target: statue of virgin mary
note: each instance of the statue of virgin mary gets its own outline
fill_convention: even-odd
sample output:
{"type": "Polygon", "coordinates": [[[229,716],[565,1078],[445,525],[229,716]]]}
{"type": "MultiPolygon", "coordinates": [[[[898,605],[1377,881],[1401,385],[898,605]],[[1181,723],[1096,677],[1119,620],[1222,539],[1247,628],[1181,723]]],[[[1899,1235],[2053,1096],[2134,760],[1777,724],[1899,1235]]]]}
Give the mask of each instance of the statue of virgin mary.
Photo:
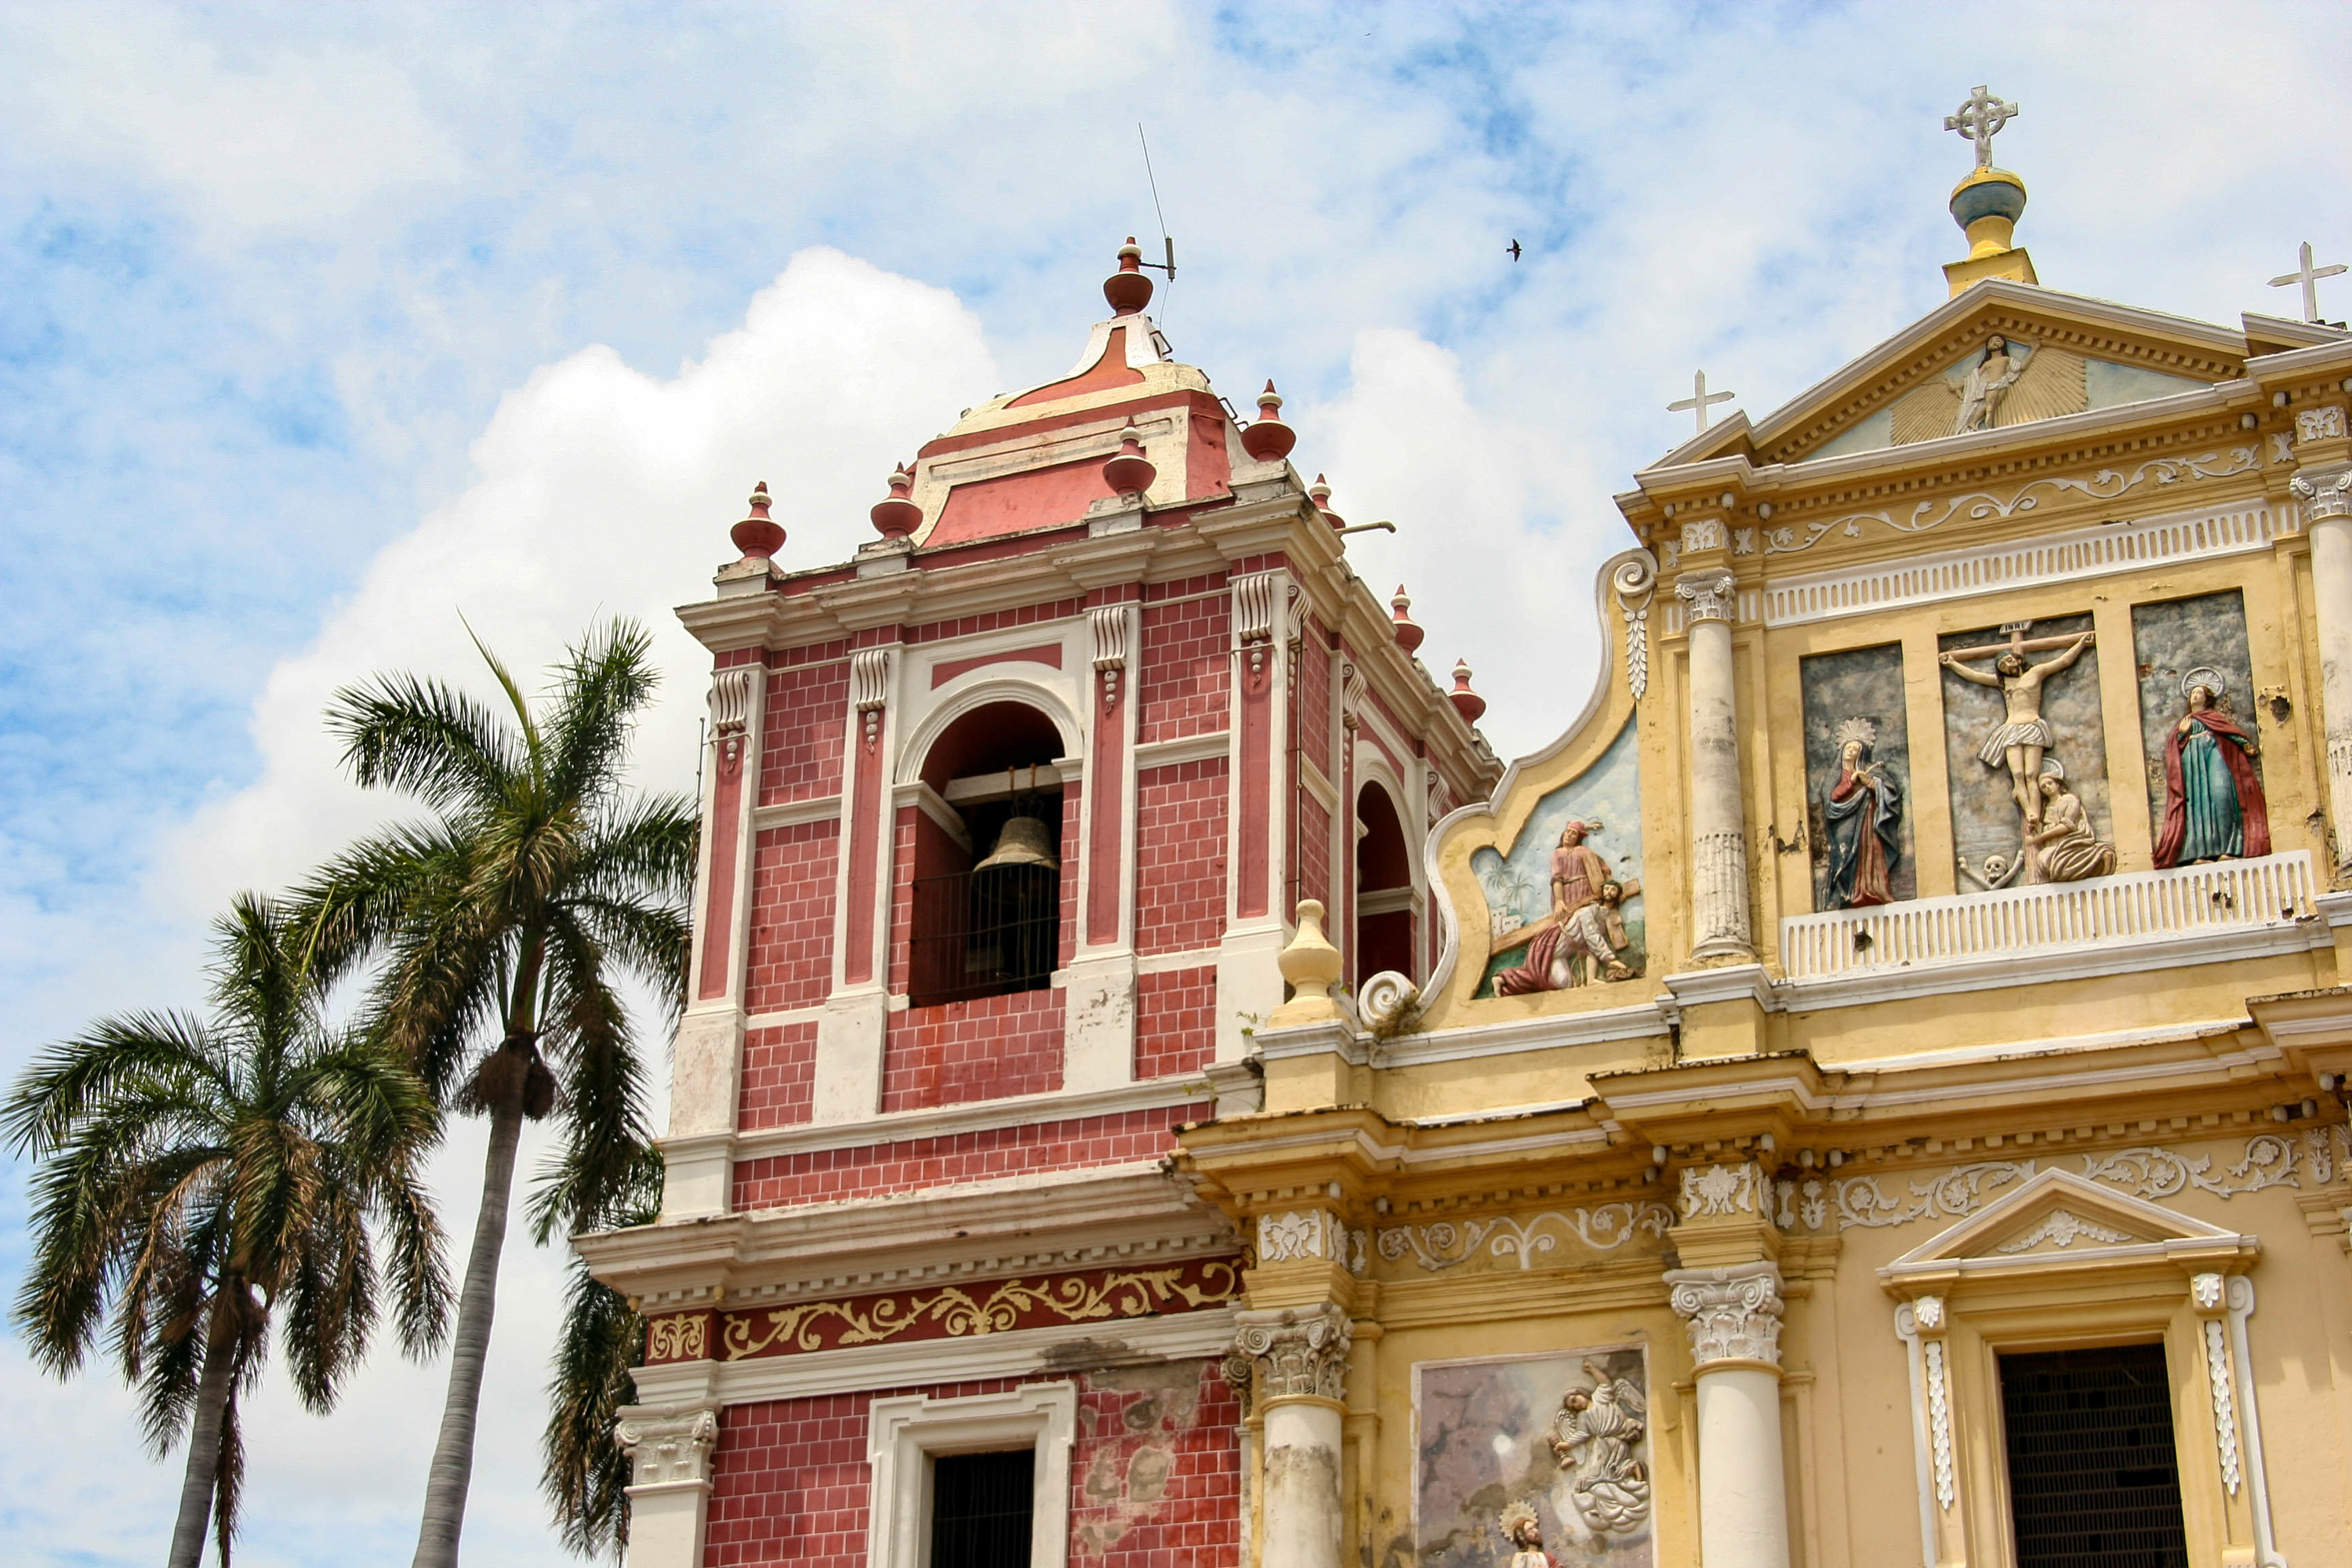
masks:
{"type": "Polygon", "coordinates": [[[2201,668],[2189,670],[2181,680],[2187,709],[2166,741],[2164,758],[2166,804],[2154,847],[2154,863],[2163,868],[2221,859],[2265,856],[2272,850],[2266,801],[2253,759],[2260,754],[2257,740],[2218,706],[2227,689],[2219,670],[2201,668]]]}

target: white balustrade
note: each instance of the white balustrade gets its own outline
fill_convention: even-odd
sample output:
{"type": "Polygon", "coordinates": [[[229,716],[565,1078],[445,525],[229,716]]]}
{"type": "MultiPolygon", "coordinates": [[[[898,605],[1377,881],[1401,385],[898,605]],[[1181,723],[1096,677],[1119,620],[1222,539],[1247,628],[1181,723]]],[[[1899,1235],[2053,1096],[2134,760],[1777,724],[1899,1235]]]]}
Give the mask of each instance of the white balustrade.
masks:
{"type": "Polygon", "coordinates": [[[2315,912],[2315,879],[2308,851],[2297,850],[2263,857],[1969,894],[1916,900],[1863,909],[1787,917],[1780,923],[1780,956],[1785,975],[1794,981],[1968,963],[2061,950],[2080,950],[2218,931],[2289,925],[2315,912]]]}

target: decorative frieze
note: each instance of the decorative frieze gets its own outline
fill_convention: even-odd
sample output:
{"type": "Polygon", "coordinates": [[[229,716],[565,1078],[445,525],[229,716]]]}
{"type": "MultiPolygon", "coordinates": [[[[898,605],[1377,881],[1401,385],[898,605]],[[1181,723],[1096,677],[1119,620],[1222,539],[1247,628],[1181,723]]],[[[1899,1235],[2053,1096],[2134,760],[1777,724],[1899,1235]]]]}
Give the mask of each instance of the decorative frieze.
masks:
{"type": "Polygon", "coordinates": [[[1709,1363],[1725,1361],[1760,1362],[1776,1367],[1780,1362],[1779,1338],[1784,1308],[1778,1267],[1768,1261],[1728,1268],[1669,1271],[1664,1278],[1670,1288],[1670,1306],[1685,1321],[1696,1370],[1703,1373],[1709,1363]]]}
{"type": "Polygon", "coordinates": [[[2328,405],[2297,411],[2295,417],[2295,438],[2298,444],[2333,438],[2343,438],[2347,433],[2346,411],[2339,405],[2328,405]]]}
{"type": "Polygon", "coordinates": [[[708,1310],[660,1315],[648,1321],[646,1359],[648,1363],[706,1359],[709,1352],[710,1315],[708,1310]]]}
{"type": "Polygon", "coordinates": [[[1653,1201],[1628,1201],[1561,1210],[1546,1210],[1524,1216],[1500,1215],[1489,1218],[1384,1228],[1378,1233],[1377,1247],[1381,1257],[1394,1263],[1409,1258],[1426,1271],[1441,1271],[1481,1256],[1514,1260],[1522,1271],[1532,1268],[1538,1255],[1554,1251],[1562,1237],[1568,1235],[1595,1251],[1614,1251],[1643,1233],[1661,1241],[1675,1217],[1667,1205],[1653,1201]]]}
{"type": "Polygon", "coordinates": [[[1309,1396],[1336,1401],[1343,1396],[1352,1331],[1349,1320],[1339,1307],[1328,1304],[1313,1310],[1245,1310],[1235,1313],[1236,1333],[1227,1375],[1234,1382],[1244,1372],[1266,1400],[1309,1396]],[[1233,1367],[1234,1357],[1243,1364],[1233,1367]]]}
{"type": "Polygon", "coordinates": [[[710,1479],[709,1458],[719,1431],[717,1412],[703,1405],[632,1407],[615,1423],[614,1436],[629,1458],[631,1488],[679,1485],[708,1485],[710,1479]]]}
{"type": "Polygon", "coordinates": [[[1680,1206],[1685,1219],[1759,1214],[1769,1200],[1763,1197],[1764,1182],[1759,1168],[1751,1163],[1684,1167],[1680,1173],[1680,1206]]]}
{"type": "Polygon", "coordinates": [[[2054,1210],[2033,1229],[1995,1248],[1996,1252],[2006,1255],[2026,1253],[2046,1243],[2062,1249],[2070,1247],[2075,1240],[2085,1237],[2105,1244],[2125,1244],[2134,1239],[2128,1235],[2084,1219],[2063,1208],[2054,1210]]]}
{"type": "Polygon", "coordinates": [[[1344,1258],[1345,1227],[1337,1215],[1322,1209],[1261,1214],[1257,1222],[1257,1263],[1263,1264],[1324,1259],[1338,1261],[1344,1258]]]}

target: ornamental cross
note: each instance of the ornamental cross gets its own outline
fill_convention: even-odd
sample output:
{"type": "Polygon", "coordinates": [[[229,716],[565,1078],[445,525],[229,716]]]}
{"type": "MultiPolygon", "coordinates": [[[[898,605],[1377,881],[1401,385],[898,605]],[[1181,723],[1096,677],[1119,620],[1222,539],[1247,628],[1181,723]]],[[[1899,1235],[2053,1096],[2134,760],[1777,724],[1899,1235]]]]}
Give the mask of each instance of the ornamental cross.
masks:
{"type": "Polygon", "coordinates": [[[2299,248],[2300,266],[2298,270],[2270,279],[2270,287],[2282,287],[2301,284],[2303,299],[2304,320],[2306,323],[2320,324],[2321,321],[2317,303],[2315,284],[2317,279],[2345,273],[2348,269],[2344,263],[2317,268],[2314,267],[2314,247],[2305,240],[2299,248]]]}
{"type": "Polygon", "coordinates": [[[1666,407],[1669,412],[1694,411],[1697,434],[1704,434],[1709,424],[1709,405],[1731,400],[1737,395],[1729,390],[1709,394],[1704,371],[1700,370],[1694,375],[1694,393],[1691,398],[1670,403],[1666,407]]]}
{"type": "Polygon", "coordinates": [[[1979,85],[1955,113],[1945,118],[1944,129],[1973,139],[1977,167],[1991,167],[1991,141],[2011,119],[2021,113],[2019,106],[1990,95],[1986,86],[1979,85]]]}

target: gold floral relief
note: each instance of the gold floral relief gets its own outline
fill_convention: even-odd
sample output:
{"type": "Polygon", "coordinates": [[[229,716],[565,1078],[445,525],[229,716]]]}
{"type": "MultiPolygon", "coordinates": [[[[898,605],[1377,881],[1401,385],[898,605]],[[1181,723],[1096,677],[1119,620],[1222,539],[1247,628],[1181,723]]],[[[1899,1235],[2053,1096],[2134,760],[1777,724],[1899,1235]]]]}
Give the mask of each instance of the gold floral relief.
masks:
{"type": "Polygon", "coordinates": [[[646,1353],[649,1362],[703,1359],[708,1352],[708,1315],[696,1312],[656,1317],[649,1323],[646,1353]]]}
{"type": "Polygon", "coordinates": [[[879,1342],[927,1329],[920,1337],[968,1337],[1003,1331],[1045,1321],[1073,1322],[1139,1317],[1218,1305],[1240,1294],[1240,1271],[1233,1261],[1219,1260],[1199,1265],[1029,1280],[1014,1279],[989,1287],[944,1287],[935,1291],[823,1301],[728,1316],[723,1332],[724,1358],[732,1361],[768,1352],[789,1353],[879,1342]]]}

